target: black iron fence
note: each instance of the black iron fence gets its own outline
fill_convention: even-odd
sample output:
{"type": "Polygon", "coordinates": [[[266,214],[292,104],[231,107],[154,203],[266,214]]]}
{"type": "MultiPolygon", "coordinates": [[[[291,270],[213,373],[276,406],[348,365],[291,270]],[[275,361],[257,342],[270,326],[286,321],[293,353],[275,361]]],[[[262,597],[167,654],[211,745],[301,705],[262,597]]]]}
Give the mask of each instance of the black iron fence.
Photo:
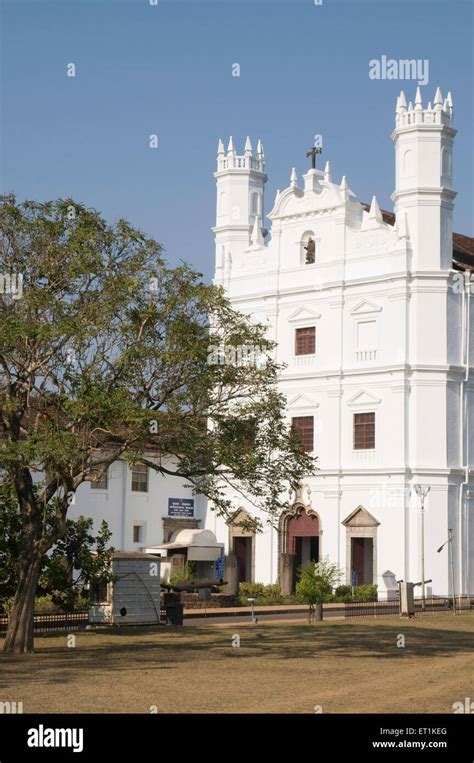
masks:
{"type": "MultiPolygon", "coordinates": [[[[399,598],[388,601],[350,602],[345,604],[341,610],[346,618],[357,617],[373,617],[394,614],[400,614],[400,607],[399,598]]],[[[453,611],[453,603],[452,598],[442,597],[426,597],[424,601],[420,598],[415,598],[415,613],[420,614],[424,612],[428,613],[445,612],[453,611]]],[[[474,608],[474,600],[469,598],[456,598],[456,612],[470,611],[474,608]]]]}
{"type": "MultiPolygon", "coordinates": [[[[34,615],[34,633],[63,632],[85,629],[89,622],[89,614],[87,610],[71,613],[43,613],[34,615]]],[[[8,625],[8,616],[2,616],[0,619],[0,635],[6,634],[8,625]]]]}
{"type": "Polygon", "coordinates": [[[398,600],[392,600],[385,602],[378,601],[357,602],[350,602],[345,605],[345,618],[372,616],[380,616],[394,614],[399,614],[399,604],[398,600]]]}

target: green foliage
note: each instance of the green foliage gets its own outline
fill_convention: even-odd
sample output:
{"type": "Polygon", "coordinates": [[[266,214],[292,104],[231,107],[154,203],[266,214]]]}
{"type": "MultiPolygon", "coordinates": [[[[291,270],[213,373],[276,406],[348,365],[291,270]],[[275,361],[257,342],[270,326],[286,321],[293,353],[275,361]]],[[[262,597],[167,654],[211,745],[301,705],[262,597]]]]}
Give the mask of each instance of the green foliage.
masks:
{"type": "MultiPolygon", "coordinates": [[[[81,516],[76,521],[67,520],[64,536],[55,544],[50,554],[43,558],[37,589],[36,606],[40,608],[35,611],[55,611],[41,608],[51,602],[56,607],[65,611],[71,611],[84,605],[84,586],[100,580],[107,581],[111,579],[111,558],[114,549],[109,546],[111,535],[106,522],[102,522],[97,535],[92,533],[93,519],[81,516]]],[[[11,605],[18,581],[17,561],[22,529],[18,501],[9,479],[5,478],[0,481],[0,611],[6,611],[11,605]]]]}
{"type": "Polygon", "coordinates": [[[35,608],[34,606],[35,613],[41,614],[45,614],[56,613],[61,611],[61,607],[53,601],[51,595],[43,595],[35,597],[35,608]]]}
{"type": "Polygon", "coordinates": [[[339,585],[341,586],[337,586],[334,593],[336,597],[341,598],[347,596],[352,596],[352,587],[349,585],[339,585]]]}
{"type": "Polygon", "coordinates": [[[268,584],[243,582],[239,584],[239,604],[245,606],[249,606],[248,598],[255,598],[255,605],[262,606],[277,604],[291,603],[294,599],[294,597],[282,595],[279,584],[268,584]]]}
{"type": "Polygon", "coordinates": [[[298,600],[309,605],[311,608],[315,604],[319,604],[330,601],[332,597],[333,588],[343,575],[342,571],[334,564],[330,562],[328,556],[318,562],[309,561],[302,566],[299,571],[299,579],[296,586],[296,595],[298,600]]]}
{"type": "Polygon", "coordinates": [[[377,585],[373,584],[367,584],[354,587],[354,595],[352,595],[352,586],[348,585],[343,585],[336,587],[335,594],[331,600],[335,602],[348,603],[352,601],[372,601],[377,600],[377,585]]]}
{"type": "Polygon", "coordinates": [[[245,601],[249,598],[262,598],[264,595],[265,585],[261,583],[251,582],[241,582],[239,585],[239,595],[240,599],[245,601]]]}
{"type": "Polygon", "coordinates": [[[0,613],[4,608],[6,603],[14,594],[17,583],[17,565],[19,538],[21,527],[21,519],[16,496],[12,484],[7,480],[0,480],[0,613]]]}
{"type": "Polygon", "coordinates": [[[194,562],[190,561],[186,561],[183,566],[177,566],[173,568],[170,577],[170,584],[172,585],[183,582],[195,580],[196,578],[196,566],[194,562]]]}
{"type": "MultiPolygon", "coordinates": [[[[25,585],[20,584],[5,648],[27,652],[31,647],[21,600],[36,582],[40,561],[65,534],[70,499],[82,483],[99,478],[117,460],[144,464],[159,473],[174,475],[193,484],[195,492],[208,496],[215,511],[226,518],[232,513],[228,487],[247,496],[273,524],[287,504],[288,486],[295,487],[305,475],[316,473],[315,460],[301,450],[287,423],[284,398],[277,385],[281,367],[273,359],[274,343],[266,339],[266,328],[234,310],[220,287],[206,284],[186,263],[171,269],[162,258],[160,245],[122,219],[110,226],[98,212],[68,198],[44,203],[30,201],[18,202],[13,195],[0,196],[0,272],[24,275],[21,299],[6,295],[0,300],[0,422],[3,436],[0,445],[0,469],[15,487],[21,528],[17,548],[9,552],[25,585]],[[221,347],[239,348],[258,347],[263,363],[223,363],[211,361],[221,347]],[[39,470],[47,477],[40,488],[34,486],[39,470]],[[151,443],[161,458],[148,459],[151,443]],[[21,630],[12,621],[23,618],[21,630]]],[[[52,576],[63,578],[57,564],[52,576]]]]}
{"type": "MultiPolygon", "coordinates": [[[[69,199],[41,204],[34,202],[17,203],[13,196],[0,196],[0,272],[24,274],[23,298],[0,300],[2,379],[5,407],[6,442],[0,449],[0,467],[14,473],[20,464],[29,469],[44,465],[50,476],[37,500],[43,507],[61,490],[65,496],[118,458],[144,463],[151,433],[163,454],[172,454],[178,462],[173,472],[192,481],[198,491],[212,498],[214,509],[225,515],[231,507],[222,489],[222,476],[249,494],[272,519],[286,506],[287,482],[295,486],[304,474],[315,473],[315,461],[297,447],[285,418],[285,402],[276,385],[280,368],[272,359],[273,343],[265,338],[265,329],[233,310],[220,287],[203,284],[200,275],[186,265],[170,269],[161,256],[161,246],[121,219],[111,228],[97,212],[69,199]],[[209,357],[221,347],[259,347],[266,363],[210,363],[209,357]],[[115,449],[99,452],[96,446],[113,442],[115,449]],[[24,426],[21,438],[16,435],[18,421],[24,426]],[[203,425],[206,418],[214,423],[213,428],[203,425]]],[[[62,534],[66,503],[63,499],[45,534],[62,534]]],[[[148,465],[167,474],[165,460],[148,465]]]]}
{"type": "Polygon", "coordinates": [[[73,611],[79,604],[84,585],[100,582],[112,581],[111,560],[114,549],[108,545],[111,537],[111,533],[106,522],[102,521],[97,536],[92,535],[93,519],[81,516],[75,521],[67,519],[65,535],[56,544],[51,554],[45,557],[42,572],[39,579],[39,589],[48,593],[55,604],[61,607],[63,611],[73,611]],[[72,577],[75,570],[79,573],[76,577],[72,577]]]}
{"type": "Polygon", "coordinates": [[[377,584],[366,584],[364,585],[356,586],[354,590],[354,600],[359,601],[373,601],[377,600],[377,584]]]}

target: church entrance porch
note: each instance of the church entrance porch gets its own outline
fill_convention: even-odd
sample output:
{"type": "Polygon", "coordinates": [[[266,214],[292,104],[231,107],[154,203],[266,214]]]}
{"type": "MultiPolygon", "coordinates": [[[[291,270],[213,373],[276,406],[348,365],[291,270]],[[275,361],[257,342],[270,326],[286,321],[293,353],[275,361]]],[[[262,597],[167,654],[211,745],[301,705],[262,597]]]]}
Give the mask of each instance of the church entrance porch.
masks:
{"type": "Polygon", "coordinates": [[[342,523],[346,530],[346,584],[363,585],[372,584],[377,573],[377,530],[380,524],[378,520],[362,506],[358,506],[342,523]]]}
{"type": "Polygon", "coordinates": [[[351,540],[351,581],[354,574],[354,585],[364,585],[373,583],[373,539],[365,537],[353,537],[351,540]]]}
{"type": "Polygon", "coordinates": [[[319,561],[320,555],[320,525],[318,515],[310,508],[301,504],[295,504],[292,509],[282,515],[279,528],[279,569],[280,587],[283,595],[291,594],[295,592],[301,566],[310,561],[319,561]]]}
{"type": "Polygon", "coordinates": [[[227,582],[225,593],[237,594],[239,589],[239,583],[254,582],[255,558],[255,520],[245,509],[239,508],[230,518],[227,522],[229,529],[229,540],[228,545],[229,551],[224,561],[224,577],[227,582]]]}

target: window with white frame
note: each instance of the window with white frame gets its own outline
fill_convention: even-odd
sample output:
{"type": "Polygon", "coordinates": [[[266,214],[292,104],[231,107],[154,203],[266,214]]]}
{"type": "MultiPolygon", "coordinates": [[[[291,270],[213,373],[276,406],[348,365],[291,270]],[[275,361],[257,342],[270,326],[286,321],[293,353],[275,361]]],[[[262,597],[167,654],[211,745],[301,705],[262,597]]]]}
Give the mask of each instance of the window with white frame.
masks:
{"type": "Polygon", "coordinates": [[[316,347],[316,328],[312,326],[310,327],[299,328],[295,329],[295,356],[314,355],[316,347]]]}
{"type": "Polygon", "coordinates": [[[375,449],[375,412],[366,412],[362,413],[353,413],[353,446],[354,450],[371,450],[375,449]]]}
{"type": "Polygon", "coordinates": [[[132,475],[131,490],[134,492],[141,492],[148,493],[148,466],[141,464],[135,464],[132,469],[132,475]]]}

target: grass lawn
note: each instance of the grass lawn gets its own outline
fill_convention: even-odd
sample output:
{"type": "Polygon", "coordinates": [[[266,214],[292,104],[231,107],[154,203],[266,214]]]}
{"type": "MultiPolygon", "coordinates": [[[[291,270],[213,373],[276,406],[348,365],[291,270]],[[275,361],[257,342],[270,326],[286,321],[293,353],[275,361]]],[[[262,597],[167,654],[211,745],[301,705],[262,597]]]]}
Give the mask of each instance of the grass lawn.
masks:
{"type": "Polygon", "coordinates": [[[313,713],[319,704],[324,712],[391,712],[451,713],[453,703],[474,696],[472,678],[474,674],[474,615],[466,613],[456,617],[452,615],[420,616],[411,621],[387,617],[306,624],[277,622],[255,625],[163,627],[147,629],[127,628],[76,633],[76,648],[67,648],[65,635],[36,638],[36,653],[24,656],[0,655],[0,701],[23,701],[24,712],[150,712],[150,706],[155,705],[159,712],[284,712],[313,713]],[[398,634],[405,634],[406,648],[397,648],[398,634]],[[234,633],[240,636],[240,648],[231,646],[234,633]]]}

